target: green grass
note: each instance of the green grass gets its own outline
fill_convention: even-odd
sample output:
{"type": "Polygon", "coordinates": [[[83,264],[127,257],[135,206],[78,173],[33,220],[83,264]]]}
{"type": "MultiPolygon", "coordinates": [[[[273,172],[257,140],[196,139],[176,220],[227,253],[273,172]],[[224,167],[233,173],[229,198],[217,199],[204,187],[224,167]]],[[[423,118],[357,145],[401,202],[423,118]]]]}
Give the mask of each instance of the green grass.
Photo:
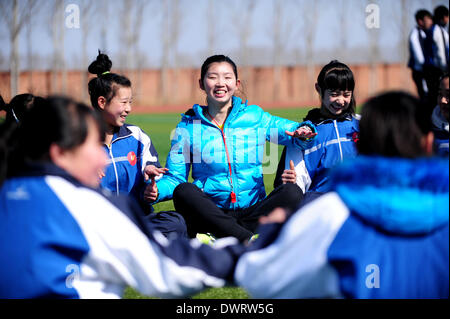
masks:
{"type": "MultiPolygon", "coordinates": [[[[179,113],[167,113],[165,114],[132,114],[128,117],[127,122],[138,126],[150,136],[159,155],[161,165],[165,165],[167,155],[170,149],[170,133],[177,125],[181,118],[179,113]]],[[[191,297],[194,299],[245,299],[250,297],[244,289],[237,287],[227,287],[223,288],[214,288],[208,289],[191,297]]],[[[309,108],[298,108],[294,109],[279,109],[267,110],[270,114],[297,121],[303,120],[309,108]]],[[[142,295],[131,288],[127,288],[124,293],[124,298],[131,299],[136,299],[151,298],[142,295]]],[[[273,189],[273,181],[276,173],[264,175],[264,182],[268,195],[273,189]]],[[[156,212],[166,210],[174,210],[173,202],[171,200],[165,202],[159,203],[154,206],[156,212]]],[[[278,146],[278,159],[281,155],[282,146],[278,146]]]]}

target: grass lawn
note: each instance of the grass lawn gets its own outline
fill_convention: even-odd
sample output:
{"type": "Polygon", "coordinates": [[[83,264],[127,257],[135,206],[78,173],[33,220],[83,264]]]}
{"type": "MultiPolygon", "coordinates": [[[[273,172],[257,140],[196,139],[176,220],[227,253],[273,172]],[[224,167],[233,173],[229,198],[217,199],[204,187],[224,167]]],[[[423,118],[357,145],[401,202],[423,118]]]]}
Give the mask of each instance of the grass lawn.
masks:
{"type": "MultiPolygon", "coordinates": [[[[150,136],[159,155],[161,165],[165,165],[167,155],[170,149],[170,133],[177,125],[181,118],[179,113],[169,113],[165,114],[132,114],[128,117],[127,122],[138,126],[146,132],[150,136]]],[[[242,299],[249,298],[248,294],[242,288],[236,287],[226,287],[224,288],[215,288],[206,290],[196,295],[192,296],[193,299],[242,299]]],[[[307,112],[311,108],[293,108],[291,109],[280,109],[266,110],[271,114],[296,121],[300,121],[305,117],[307,112]]],[[[273,190],[273,181],[275,176],[275,172],[272,174],[265,174],[264,179],[267,195],[273,190]]],[[[154,205],[155,212],[166,210],[174,210],[173,201],[167,201],[154,205]]],[[[127,288],[124,294],[124,298],[136,299],[149,298],[140,294],[131,288],[127,288]]],[[[281,155],[282,146],[278,146],[278,159],[281,155]]]]}

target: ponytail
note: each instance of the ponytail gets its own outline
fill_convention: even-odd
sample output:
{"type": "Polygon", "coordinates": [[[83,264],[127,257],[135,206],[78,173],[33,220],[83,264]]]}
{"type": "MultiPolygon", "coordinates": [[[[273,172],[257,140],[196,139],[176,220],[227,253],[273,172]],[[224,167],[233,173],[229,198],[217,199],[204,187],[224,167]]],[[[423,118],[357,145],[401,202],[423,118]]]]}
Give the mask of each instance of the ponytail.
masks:
{"type": "Polygon", "coordinates": [[[131,87],[131,81],[127,77],[110,72],[112,66],[112,62],[107,55],[102,53],[99,49],[99,53],[95,61],[90,64],[88,68],[89,73],[97,75],[97,77],[89,81],[88,85],[88,89],[92,106],[97,109],[99,109],[98,102],[98,97],[103,96],[106,100],[108,104],[114,97],[119,86],[126,87],[131,87]]]}

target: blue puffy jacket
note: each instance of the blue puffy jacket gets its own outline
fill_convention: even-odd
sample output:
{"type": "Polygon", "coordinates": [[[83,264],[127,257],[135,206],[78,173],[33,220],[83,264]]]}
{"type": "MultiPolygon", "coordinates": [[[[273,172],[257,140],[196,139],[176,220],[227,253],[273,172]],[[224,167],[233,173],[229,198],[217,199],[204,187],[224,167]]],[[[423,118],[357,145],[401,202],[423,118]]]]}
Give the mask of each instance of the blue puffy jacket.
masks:
{"type": "MultiPolygon", "coordinates": [[[[232,97],[232,109],[224,124],[223,131],[213,123],[204,115],[204,111],[207,107],[196,104],[189,111],[182,115],[182,120],[177,126],[171,145],[171,149],[168,155],[166,166],[169,170],[157,183],[159,194],[158,201],[171,199],[176,186],[188,180],[189,172],[192,164],[192,171],[193,183],[201,189],[220,207],[226,209],[241,209],[249,207],[266,197],[263,179],[263,154],[266,141],[285,145],[292,142],[292,138],[285,134],[286,130],[293,131],[300,127],[299,123],[271,115],[256,105],[248,105],[237,97],[232,97]]],[[[313,140],[303,141],[297,138],[293,141],[303,148],[311,144],[313,140]]],[[[310,126],[315,133],[315,126],[309,122],[305,124],[310,126]]],[[[277,155],[274,161],[279,161],[277,155]]]]}

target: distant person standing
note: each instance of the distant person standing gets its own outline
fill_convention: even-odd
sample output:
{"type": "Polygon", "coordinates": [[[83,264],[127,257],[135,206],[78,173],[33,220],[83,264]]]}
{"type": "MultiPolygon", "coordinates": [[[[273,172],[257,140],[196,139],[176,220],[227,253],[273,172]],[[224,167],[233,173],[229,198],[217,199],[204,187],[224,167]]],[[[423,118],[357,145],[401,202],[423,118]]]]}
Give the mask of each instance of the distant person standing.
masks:
{"type": "Polygon", "coordinates": [[[425,43],[427,35],[425,30],[429,30],[433,24],[432,16],[429,11],[423,9],[416,11],[415,18],[417,24],[411,32],[409,36],[409,45],[410,57],[408,62],[408,66],[412,71],[412,77],[417,89],[418,94],[422,103],[427,101],[428,90],[424,73],[424,66],[426,58],[425,55],[425,43]]]}
{"type": "Polygon", "coordinates": [[[449,39],[448,32],[445,27],[448,23],[448,9],[444,6],[438,6],[434,11],[434,24],[427,32],[427,36],[425,44],[425,53],[426,57],[430,57],[425,61],[424,71],[428,89],[428,105],[430,112],[434,107],[437,99],[439,87],[439,80],[447,70],[449,57],[449,39]]]}

